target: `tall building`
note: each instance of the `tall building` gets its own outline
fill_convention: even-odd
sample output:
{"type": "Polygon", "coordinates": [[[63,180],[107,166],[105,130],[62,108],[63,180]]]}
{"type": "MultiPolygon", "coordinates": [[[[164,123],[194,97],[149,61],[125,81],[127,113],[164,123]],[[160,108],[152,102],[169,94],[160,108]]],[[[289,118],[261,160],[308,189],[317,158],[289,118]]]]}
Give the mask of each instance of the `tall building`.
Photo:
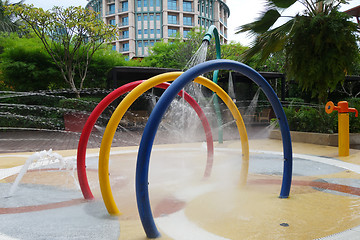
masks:
{"type": "Polygon", "coordinates": [[[119,26],[121,31],[119,37],[111,43],[113,45],[113,49],[131,58],[136,57],[143,57],[148,55],[149,47],[154,45],[154,43],[163,39],[166,42],[178,34],[185,38],[191,29],[195,27],[207,28],[212,25],[216,26],[218,30],[221,43],[227,43],[227,22],[230,12],[225,0],[89,0],[87,7],[99,13],[99,17],[103,19],[105,23],[119,26]]]}

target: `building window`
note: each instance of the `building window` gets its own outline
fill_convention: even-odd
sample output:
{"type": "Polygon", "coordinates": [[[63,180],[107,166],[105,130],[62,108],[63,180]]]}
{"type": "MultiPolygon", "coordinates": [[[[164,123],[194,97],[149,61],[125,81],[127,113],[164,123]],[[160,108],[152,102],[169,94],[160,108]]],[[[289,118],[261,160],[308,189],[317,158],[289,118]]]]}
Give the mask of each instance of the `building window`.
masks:
{"type": "Polygon", "coordinates": [[[142,30],[138,30],[138,35],[141,35],[142,34],[142,30]]]}
{"type": "Polygon", "coordinates": [[[142,6],[141,1],[142,0],[138,0],[137,3],[137,7],[141,7],[142,6]]]}
{"type": "Polygon", "coordinates": [[[190,32],[190,30],[183,30],[183,37],[186,38],[187,38],[187,37],[190,32]]]}
{"type": "Polygon", "coordinates": [[[144,0],[143,5],[144,7],[148,7],[148,0],[144,0]]]}
{"type": "Polygon", "coordinates": [[[144,43],[144,47],[148,47],[149,43],[147,41],[145,42],[144,43]]]}
{"type": "Polygon", "coordinates": [[[154,29],[150,29],[150,34],[154,34],[154,29]]]}
{"type": "Polygon", "coordinates": [[[138,43],[138,47],[140,47],[141,49],[142,45],[142,42],[139,41],[138,43]]]}
{"type": "Polygon", "coordinates": [[[122,37],[125,38],[129,38],[129,31],[127,30],[122,32],[122,37]]]}
{"type": "Polygon", "coordinates": [[[183,24],[188,26],[192,26],[193,25],[192,21],[192,17],[188,17],[184,16],[183,19],[183,24]]]}
{"type": "Polygon", "coordinates": [[[116,45],[114,43],[112,46],[112,50],[116,51],[116,45]]]}
{"type": "Polygon", "coordinates": [[[123,1],[125,2],[121,2],[122,11],[124,11],[122,12],[128,11],[128,1],[123,1]]]}
{"type": "Polygon", "coordinates": [[[139,15],[141,14],[137,15],[137,19],[138,21],[142,21],[141,15],[139,15]]]}
{"type": "Polygon", "coordinates": [[[173,29],[169,28],[168,31],[168,37],[175,37],[177,33],[177,29],[173,29]]]}
{"type": "Polygon", "coordinates": [[[156,20],[159,21],[160,21],[160,14],[156,14],[156,20]]]}
{"type": "Polygon", "coordinates": [[[109,7],[109,14],[114,14],[115,12],[115,4],[110,4],[109,7]]]}
{"type": "Polygon", "coordinates": [[[150,7],[153,7],[154,5],[154,1],[156,0],[150,0],[150,7]]]}
{"type": "Polygon", "coordinates": [[[171,24],[177,24],[177,16],[175,15],[168,15],[168,23],[171,24]]]}
{"type": "Polygon", "coordinates": [[[144,29],[144,35],[148,35],[148,29],[144,29]]]}
{"type": "Polygon", "coordinates": [[[110,25],[116,25],[115,19],[110,19],[109,22],[110,25]]]}
{"type": "Polygon", "coordinates": [[[129,43],[125,43],[123,44],[122,45],[123,51],[129,51],[129,43]]]}
{"type": "Polygon", "coordinates": [[[144,21],[148,21],[148,15],[144,15],[144,21]]]}
{"type": "Polygon", "coordinates": [[[122,25],[124,26],[129,25],[129,18],[127,17],[123,17],[122,20],[122,25]]]}
{"type": "Polygon", "coordinates": [[[171,10],[177,10],[177,0],[168,0],[168,9],[171,10]]]}
{"type": "Polygon", "coordinates": [[[156,32],[159,36],[161,34],[161,30],[159,29],[157,29],[156,32]]]}
{"type": "Polygon", "coordinates": [[[190,12],[192,12],[193,11],[192,6],[192,2],[186,1],[184,1],[183,4],[183,11],[190,12]]]}
{"type": "Polygon", "coordinates": [[[152,14],[150,14],[150,21],[153,21],[154,19],[154,15],[152,14]]]}
{"type": "Polygon", "coordinates": [[[154,46],[154,41],[150,41],[150,46],[154,46]]]}

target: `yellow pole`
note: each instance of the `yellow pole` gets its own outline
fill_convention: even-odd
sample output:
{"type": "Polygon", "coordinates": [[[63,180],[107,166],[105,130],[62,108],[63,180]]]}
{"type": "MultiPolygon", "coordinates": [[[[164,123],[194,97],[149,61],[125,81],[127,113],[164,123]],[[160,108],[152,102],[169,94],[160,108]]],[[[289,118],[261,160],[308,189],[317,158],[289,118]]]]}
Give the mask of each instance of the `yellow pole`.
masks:
{"type": "Polygon", "coordinates": [[[349,113],[338,113],[338,144],[339,156],[349,156],[349,149],[350,145],[349,140],[349,113]]]}

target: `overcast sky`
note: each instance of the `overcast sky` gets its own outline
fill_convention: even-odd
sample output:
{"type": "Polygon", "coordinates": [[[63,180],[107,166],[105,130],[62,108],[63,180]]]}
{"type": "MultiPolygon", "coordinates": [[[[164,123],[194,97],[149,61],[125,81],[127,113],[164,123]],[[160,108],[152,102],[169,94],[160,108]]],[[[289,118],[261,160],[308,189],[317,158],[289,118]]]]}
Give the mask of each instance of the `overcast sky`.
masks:
{"type": "MultiPolygon", "coordinates": [[[[230,16],[228,20],[228,39],[234,41],[239,42],[244,45],[248,45],[252,41],[245,33],[239,34],[234,34],[236,27],[254,21],[258,17],[261,12],[265,10],[264,4],[264,0],[227,0],[226,2],[230,9],[230,16]]],[[[55,5],[67,7],[72,5],[77,6],[81,6],[85,7],[88,1],[86,0],[25,0],[25,3],[30,4],[34,4],[34,6],[39,7],[46,9],[52,8],[55,5]]],[[[304,8],[303,8],[301,4],[295,4],[290,10],[284,14],[293,16],[298,12],[302,12],[304,8]]],[[[341,6],[341,10],[347,10],[353,7],[360,5],[360,0],[351,0],[349,4],[341,6]]]]}

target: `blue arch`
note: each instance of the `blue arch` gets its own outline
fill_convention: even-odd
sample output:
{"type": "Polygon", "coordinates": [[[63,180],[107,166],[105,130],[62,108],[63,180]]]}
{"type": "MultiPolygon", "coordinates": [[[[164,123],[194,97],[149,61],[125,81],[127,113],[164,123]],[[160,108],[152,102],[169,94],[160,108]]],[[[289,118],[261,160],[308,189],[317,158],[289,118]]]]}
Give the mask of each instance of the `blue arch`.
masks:
{"type": "Polygon", "coordinates": [[[160,98],[152,112],[145,127],[140,144],[138,154],[136,170],[136,194],[139,214],[145,231],[148,238],[158,238],[160,234],[157,229],[153,218],[149,199],[148,186],[148,177],[150,156],[156,133],[162,118],[170,104],[180,90],[188,83],[197,77],[205,73],[219,69],[236,71],[241,73],[249,78],[261,88],[270,102],[278,119],[281,131],[282,137],[284,156],[284,165],[282,185],[280,194],[280,198],[286,198],[289,196],[292,176],[292,146],[289,128],[287,120],[281,104],[275,92],[266,80],[258,73],[247,65],[231,60],[218,59],[199,64],[188,70],[176,79],[160,98]]]}

